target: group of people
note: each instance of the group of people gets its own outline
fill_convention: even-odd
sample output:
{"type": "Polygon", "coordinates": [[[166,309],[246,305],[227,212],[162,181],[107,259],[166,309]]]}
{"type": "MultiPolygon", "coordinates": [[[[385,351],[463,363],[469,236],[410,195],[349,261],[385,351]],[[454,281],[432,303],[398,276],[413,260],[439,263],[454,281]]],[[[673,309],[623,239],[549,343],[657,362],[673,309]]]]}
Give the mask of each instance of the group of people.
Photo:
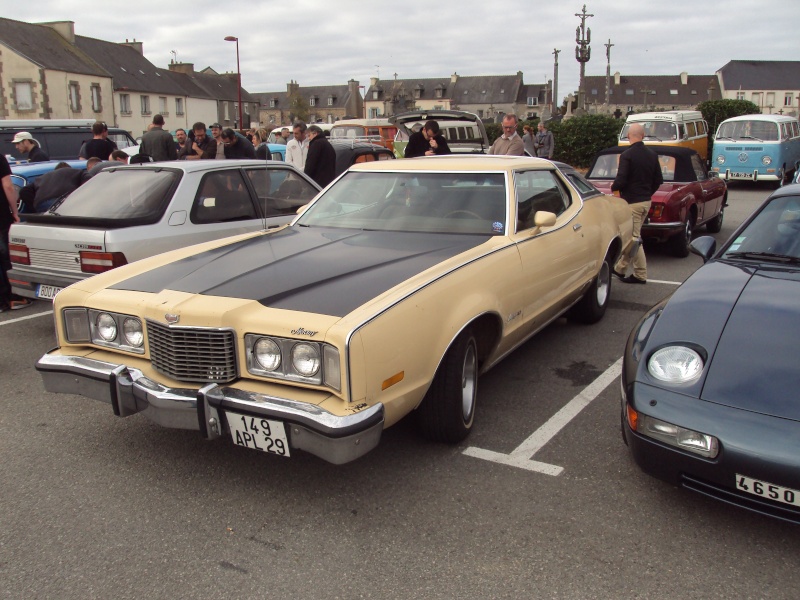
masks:
{"type": "MultiPolygon", "coordinates": [[[[525,156],[526,150],[529,155],[552,159],[554,151],[554,141],[553,134],[548,131],[544,123],[538,123],[538,133],[534,135],[532,129],[528,124],[523,127],[524,134],[521,138],[518,132],[518,118],[512,114],[506,114],[502,120],[503,133],[494,142],[490,148],[488,154],[493,155],[510,155],[525,156]]],[[[436,120],[428,120],[418,131],[414,131],[410,136],[404,154],[404,158],[450,154],[451,152],[446,140],[440,132],[440,128],[436,120]]]]}
{"type": "MultiPolygon", "coordinates": [[[[336,176],[336,152],[323,131],[318,125],[307,125],[302,121],[296,121],[293,125],[293,135],[286,143],[285,161],[302,171],[322,187],[327,186],[336,176]]],[[[288,128],[283,128],[279,137],[283,139],[283,133],[288,132],[288,128]]],[[[279,139],[277,143],[282,143],[279,139]]]]}

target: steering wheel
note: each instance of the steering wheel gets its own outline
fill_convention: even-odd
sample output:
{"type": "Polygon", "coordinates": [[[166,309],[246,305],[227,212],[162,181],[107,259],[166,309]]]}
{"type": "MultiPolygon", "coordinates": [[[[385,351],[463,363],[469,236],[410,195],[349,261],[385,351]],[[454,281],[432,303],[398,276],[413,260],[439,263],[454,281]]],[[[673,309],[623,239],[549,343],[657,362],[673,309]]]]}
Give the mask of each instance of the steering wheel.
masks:
{"type": "Polygon", "coordinates": [[[460,209],[452,211],[444,216],[444,218],[452,218],[467,217],[480,220],[483,220],[483,217],[474,212],[467,210],[460,209]]]}

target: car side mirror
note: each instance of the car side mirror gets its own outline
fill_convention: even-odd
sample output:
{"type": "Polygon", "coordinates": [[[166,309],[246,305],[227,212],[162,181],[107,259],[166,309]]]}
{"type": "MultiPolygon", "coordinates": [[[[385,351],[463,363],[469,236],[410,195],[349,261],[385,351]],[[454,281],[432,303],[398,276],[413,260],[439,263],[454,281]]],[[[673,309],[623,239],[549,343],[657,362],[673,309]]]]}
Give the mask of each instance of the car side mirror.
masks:
{"type": "Polygon", "coordinates": [[[715,238],[711,236],[703,236],[693,240],[690,244],[690,249],[692,253],[699,255],[703,260],[705,264],[716,252],[716,245],[717,243],[715,238]]]}

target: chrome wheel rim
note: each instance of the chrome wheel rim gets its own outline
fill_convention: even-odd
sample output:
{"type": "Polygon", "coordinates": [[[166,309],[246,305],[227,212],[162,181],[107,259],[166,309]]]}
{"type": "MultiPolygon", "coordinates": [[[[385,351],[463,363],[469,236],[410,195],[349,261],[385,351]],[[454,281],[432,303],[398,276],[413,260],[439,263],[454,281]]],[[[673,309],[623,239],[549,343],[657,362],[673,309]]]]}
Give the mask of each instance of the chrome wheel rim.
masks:
{"type": "Polygon", "coordinates": [[[596,296],[597,304],[602,307],[607,301],[610,290],[610,279],[611,279],[609,263],[604,261],[599,272],[597,277],[596,296]]]}
{"type": "Polygon", "coordinates": [[[470,421],[474,409],[477,379],[477,362],[476,349],[474,343],[470,343],[465,354],[462,372],[462,414],[465,424],[470,421]]]}

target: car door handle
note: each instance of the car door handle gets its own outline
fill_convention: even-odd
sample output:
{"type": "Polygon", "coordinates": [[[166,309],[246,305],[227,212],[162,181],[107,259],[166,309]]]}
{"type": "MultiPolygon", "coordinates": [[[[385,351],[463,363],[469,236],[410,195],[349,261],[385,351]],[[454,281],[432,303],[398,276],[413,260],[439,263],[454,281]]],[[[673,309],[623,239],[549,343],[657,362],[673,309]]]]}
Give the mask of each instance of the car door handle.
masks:
{"type": "Polygon", "coordinates": [[[573,230],[576,231],[580,230],[582,227],[583,226],[579,223],[577,223],[573,225],[573,230]]]}

